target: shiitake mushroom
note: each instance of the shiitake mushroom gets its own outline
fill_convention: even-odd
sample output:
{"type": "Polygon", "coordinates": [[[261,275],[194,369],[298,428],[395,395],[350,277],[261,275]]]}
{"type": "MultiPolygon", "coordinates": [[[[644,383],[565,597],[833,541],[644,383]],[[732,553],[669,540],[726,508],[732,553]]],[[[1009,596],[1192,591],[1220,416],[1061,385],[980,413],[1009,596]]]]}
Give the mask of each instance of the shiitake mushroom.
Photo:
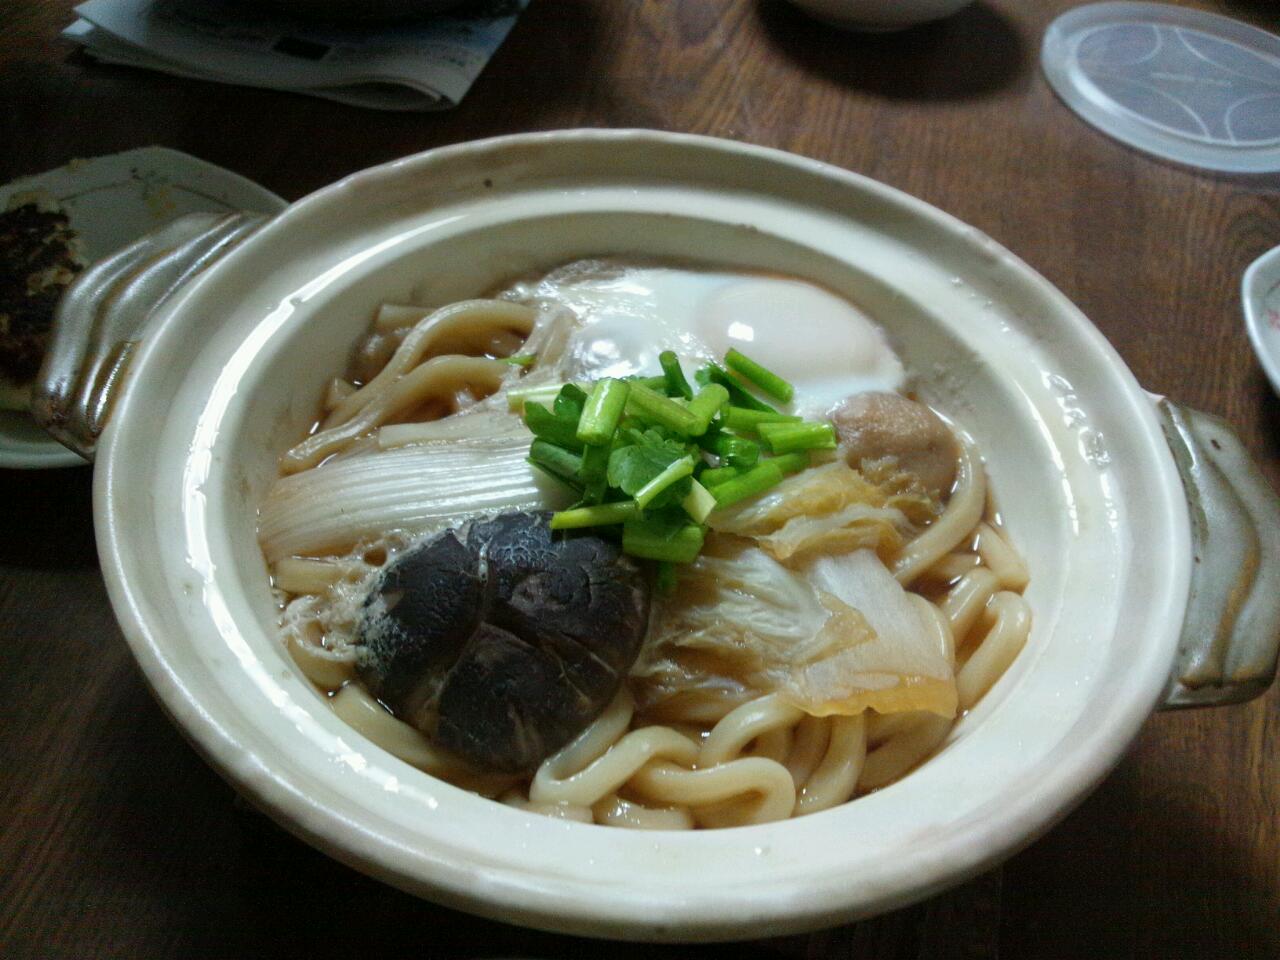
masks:
{"type": "Polygon", "coordinates": [[[647,582],[638,566],[612,543],[595,535],[552,535],[549,513],[519,512],[471,522],[435,536],[394,561],[376,581],[365,603],[359,629],[359,673],[367,688],[399,717],[430,736],[434,742],[483,770],[527,772],[578,734],[608,706],[637,656],[647,626],[649,603],[647,582]]]}

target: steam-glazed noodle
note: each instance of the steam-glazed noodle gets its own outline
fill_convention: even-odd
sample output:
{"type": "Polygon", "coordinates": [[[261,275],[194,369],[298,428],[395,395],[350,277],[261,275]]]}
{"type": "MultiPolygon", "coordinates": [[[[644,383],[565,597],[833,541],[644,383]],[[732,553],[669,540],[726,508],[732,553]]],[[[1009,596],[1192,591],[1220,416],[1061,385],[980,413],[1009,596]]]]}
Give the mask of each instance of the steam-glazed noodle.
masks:
{"type": "MultiPolygon", "coordinates": [[[[420,769],[520,809],[588,823],[667,830],[754,824],[824,811],[901,778],[938,750],[954,726],[954,717],[920,709],[812,715],[782,689],[745,699],[671,698],[645,713],[627,682],[602,714],[528,777],[473,772],[379,704],[355,677],[352,650],[343,643],[370,579],[415,539],[395,532],[416,524],[419,530],[438,529],[461,518],[448,515],[448,505],[417,513],[398,506],[389,481],[362,479],[363,492],[348,505],[307,506],[314,491],[301,486],[333,471],[322,494],[342,497],[342,469],[374,471],[382,461],[402,478],[424,450],[461,436],[500,460],[528,438],[485,419],[486,412],[506,411],[499,392],[516,380],[558,382],[562,373],[553,362],[563,351],[572,318],[504,300],[471,300],[428,313],[418,308],[384,306],[355,371],[379,369],[363,386],[339,380],[328,390],[321,428],[283,456],[281,481],[262,514],[261,541],[286,610],[283,627],[292,656],[342,719],[378,746],[420,769]],[[518,351],[538,355],[537,367],[527,372],[501,359],[518,351]],[[458,432],[457,420],[480,424],[480,437],[458,432]],[[360,511],[376,507],[382,519],[365,519],[360,511]]],[[[1028,582],[1027,568],[994,518],[983,466],[971,444],[962,443],[955,483],[942,513],[879,557],[903,587],[929,641],[952,668],[959,713],[969,710],[990,690],[1021,650],[1030,631],[1031,615],[1021,592],[1028,582]]],[[[503,502],[525,508],[538,506],[546,491],[512,487],[503,502]]]]}

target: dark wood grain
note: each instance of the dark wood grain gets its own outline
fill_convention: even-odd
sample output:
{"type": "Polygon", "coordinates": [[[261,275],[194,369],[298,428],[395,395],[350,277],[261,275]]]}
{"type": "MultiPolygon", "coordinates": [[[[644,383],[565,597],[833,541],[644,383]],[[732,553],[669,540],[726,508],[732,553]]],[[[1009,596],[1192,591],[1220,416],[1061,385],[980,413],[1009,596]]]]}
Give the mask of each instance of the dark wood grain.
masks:
{"type": "MultiPolygon", "coordinates": [[[[1248,262],[1280,241],[1280,183],[1275,179],[1216,176],[1163,164],[1130,151],[1080,123],[1050,92],[1037,65],[1039,38],[1065,0],[982,0],[950,20],[892,37],[836,34],[776,0],[536,0],[459,109],[442,114],[384,115],[287,94],[227,87],[94,64],[59,39],[71,2],[0,0],[0,182],[83,157],[155,143],[175,147],[244,174],[291,200],[368,165],[442,144],[503,133],[573,126],[640,126],[714,134],[796,151],[878,178],[939,206],[997,238],[1061,288],[1107,335],[1146,387],[1231,419],[1275,486],[1280,487],[1280,407],[1252,357],[1240,321],[1239,279],[1248,262]]],[[[88,469],[36,474],[0,470],[0,956],[8,958],[330,956],[496,957],[672,956],[671,948],[602,945],[519,930],[442,910],[383,887],[306,848],[241,806],[172,729],[140,680],[113,619],[93,553],[88,469]]],[[[1153,716],[1119,768],[1065,822],[999,869],[935,900],[857,925],[763,943],[676,951],[677,956],[835,958],[1278,958],[1280,944],[1280,690],[1241,707],[1153,716]]],[[[1280,10],[1269,0],[1185,4],[1280,28],[1280,10]]]]}

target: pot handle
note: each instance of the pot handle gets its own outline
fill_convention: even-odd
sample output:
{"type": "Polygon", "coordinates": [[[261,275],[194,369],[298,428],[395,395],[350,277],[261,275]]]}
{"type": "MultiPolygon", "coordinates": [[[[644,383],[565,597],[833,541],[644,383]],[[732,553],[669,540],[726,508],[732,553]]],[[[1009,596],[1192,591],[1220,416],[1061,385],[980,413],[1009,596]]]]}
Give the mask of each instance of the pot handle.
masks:
{"type": "Polygon", "coordinates": [[[90,461],[127,375],[130,361],[153,318],[176,292],[271,219],[261,214],[239,212],[226,214],[194,213],[175,219],[85,270],[65,291],[55,311],[49,347],[33,390],[32,415],[36,422],[62,444],[90,461]]]}
{"type": "Polygon", "coordinates": [[[1192,527],[1193,563],[1190,593],[1174,669],[1163,698],[1162,709],[1219,705],[1245,701],[1265,692],[1274,678],[1280,646],[1280,501],[1230,426],[1218,418],[1157,397],[1162,426],[1183,481],[1192,527]]]}

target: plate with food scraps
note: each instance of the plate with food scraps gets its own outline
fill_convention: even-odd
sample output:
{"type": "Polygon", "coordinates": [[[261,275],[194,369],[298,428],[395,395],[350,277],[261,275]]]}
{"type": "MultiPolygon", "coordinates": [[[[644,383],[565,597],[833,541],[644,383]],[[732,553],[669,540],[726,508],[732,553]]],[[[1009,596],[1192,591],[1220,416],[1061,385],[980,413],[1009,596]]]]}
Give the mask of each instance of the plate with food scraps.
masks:
{"type": "Polygon", "coordinates": [[[63,290],[85,268],[154,229],[181,216],[196,212],[252,211],[275,214],[287,205],[283,199],[248,179],[184,153],[161,147],[147,147],[110,155],[72,161],[62,167],[0,186],[0,468],[45,469],[82,465],[85,460],[44,433],[27,414],[31,385],[42,359],[52,315],[63,290]]]}

